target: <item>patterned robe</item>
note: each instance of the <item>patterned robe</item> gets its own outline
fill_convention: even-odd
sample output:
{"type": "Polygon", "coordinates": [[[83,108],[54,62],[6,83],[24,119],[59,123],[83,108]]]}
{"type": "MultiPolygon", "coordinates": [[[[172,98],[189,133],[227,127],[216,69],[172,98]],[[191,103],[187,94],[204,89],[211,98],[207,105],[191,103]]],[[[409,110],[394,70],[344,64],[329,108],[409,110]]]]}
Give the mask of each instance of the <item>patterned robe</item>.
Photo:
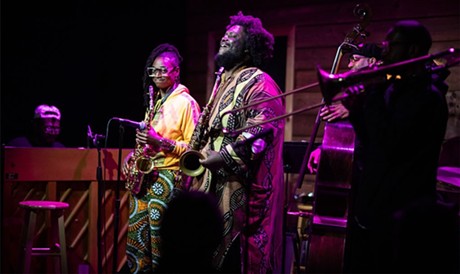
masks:
{"type": "Polygon", "coordinates": [[[240,236],[241,258],[242,265],[241,273],[262,273],[281,272],[282,244],[282,231],[284,196],[284,190],[282,148],[284,140],[284,123],[282,119],[250,128],[236,136],[225,135],[222,131],[223,127],[232,130],[264,122],[269,119],[285,114],[284,99],[277,99],[262,103],[230,115],[220,116],[223,112],[241,107],[245,105],[281,94],[281,90],[270,76],[257,68],[249,67],[236,72],[230,77],[223,75],[210,116],[209,125],[211,129],[210,138],[201,152],[206,155],[207,150],[218,151],[225,161],[225,167],[212,172],[207,169],[202,176],[195,179],[191,188],[215,193],[219,200],[219,205],[224,217],[224,235],[214,257],[214,264],[219,269],[222,265],[226,254],[237,237],[240,236]],[[261,134],[259,139],[257,134],[261,134]]]}

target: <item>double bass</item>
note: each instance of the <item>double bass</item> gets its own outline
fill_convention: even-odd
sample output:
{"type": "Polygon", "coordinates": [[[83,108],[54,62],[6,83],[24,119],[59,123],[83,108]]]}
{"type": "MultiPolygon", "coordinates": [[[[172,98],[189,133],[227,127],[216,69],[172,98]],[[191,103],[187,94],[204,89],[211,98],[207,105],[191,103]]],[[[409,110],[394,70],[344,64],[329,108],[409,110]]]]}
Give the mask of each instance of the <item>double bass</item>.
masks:
{"type": "MultiPolygon", "coordinates": [[[[350,123],[344,120],[325,123],[323,139],[321,147],[321,155],[318,166],[314,189],[314,194],[312,214],[308,228],[308,241],[306,267],[307,273],[338,273],[343,272],[344,264],[346,234],[352,176],[355,133],[350,123]]],[[[346,36],[344,41],[338,48],[330,74],[336,74],[345,50],[355,47],[356,40],[365,38],[368,34],[364,31],[369,21],[371,14],[370,9],[365,5],[358,4],[352,12],[362,20],[346,36]]],[[[304,157],[301,170],[296,185],[300,188],[306,168],[311,150],[309,146],[304,157]]],[[[309,144],[313,144],[321,119],[318,111],[315,123],[314,131],[311,136],[309,144]]]]}

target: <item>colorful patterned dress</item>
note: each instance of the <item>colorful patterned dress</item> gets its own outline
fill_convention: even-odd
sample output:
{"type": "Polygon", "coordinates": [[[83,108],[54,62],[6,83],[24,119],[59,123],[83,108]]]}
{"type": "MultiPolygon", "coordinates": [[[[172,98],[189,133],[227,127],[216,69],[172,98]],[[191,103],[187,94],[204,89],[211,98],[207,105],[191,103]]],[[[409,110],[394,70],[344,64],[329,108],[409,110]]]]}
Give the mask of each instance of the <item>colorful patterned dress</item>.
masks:
{"type": "Polygon", "coordinates": [[[129,221],[127,243],[128,266],[132,273],[154,272],[157,267],[160,256],[160,239],[159,230],[163,216],[169,202],[177,192],[183,189],[179,167],[179,158],[187,150],[190,139],[199,117],[200,109],[196,101],[190,96],[187,87],[178,84],[178,87],[162,100],[157,101],[151,125],[162,137],[175,141],[175,148],[170,152],[161,151],[153,155],[155,170],[145,177],[140,194],[135,195],[130,192],[129,207],[129,221]]]}

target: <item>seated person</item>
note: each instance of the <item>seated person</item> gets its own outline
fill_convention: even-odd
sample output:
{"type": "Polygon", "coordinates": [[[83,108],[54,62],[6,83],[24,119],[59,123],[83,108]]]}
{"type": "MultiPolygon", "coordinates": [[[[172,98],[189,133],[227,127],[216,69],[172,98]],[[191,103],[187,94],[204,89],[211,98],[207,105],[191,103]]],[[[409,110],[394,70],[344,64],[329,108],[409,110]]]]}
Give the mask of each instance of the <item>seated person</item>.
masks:
{"type": "Polygon", "coordinates": [[[35,110],[34,118],[33,118],[29,132],[24,136],[20,136],[13,139],[7,143],[7,146],[22,147],[65,147],[61,142],[57,141],[61,130],[60,123],[61,114],[58,108],[54,106],[44,105],[39,105],[35,110]]]}

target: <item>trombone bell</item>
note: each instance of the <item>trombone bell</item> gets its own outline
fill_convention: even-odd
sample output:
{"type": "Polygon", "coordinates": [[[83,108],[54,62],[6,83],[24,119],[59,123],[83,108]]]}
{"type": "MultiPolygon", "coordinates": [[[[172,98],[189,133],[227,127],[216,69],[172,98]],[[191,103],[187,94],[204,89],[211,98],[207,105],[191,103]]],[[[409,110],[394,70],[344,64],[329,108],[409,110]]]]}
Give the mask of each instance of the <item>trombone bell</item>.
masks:
{"type": "Polygon", "coordinates": [[[318,81],[324,100],[324,102],[328,105],[332,103],[332,100],[335,95],[339,93],[344,85],[346,78],[343,77],[339,74],[332,74],[327,72],[323,70],[318,66],[317,67],[317,73],[318,81]]]}

